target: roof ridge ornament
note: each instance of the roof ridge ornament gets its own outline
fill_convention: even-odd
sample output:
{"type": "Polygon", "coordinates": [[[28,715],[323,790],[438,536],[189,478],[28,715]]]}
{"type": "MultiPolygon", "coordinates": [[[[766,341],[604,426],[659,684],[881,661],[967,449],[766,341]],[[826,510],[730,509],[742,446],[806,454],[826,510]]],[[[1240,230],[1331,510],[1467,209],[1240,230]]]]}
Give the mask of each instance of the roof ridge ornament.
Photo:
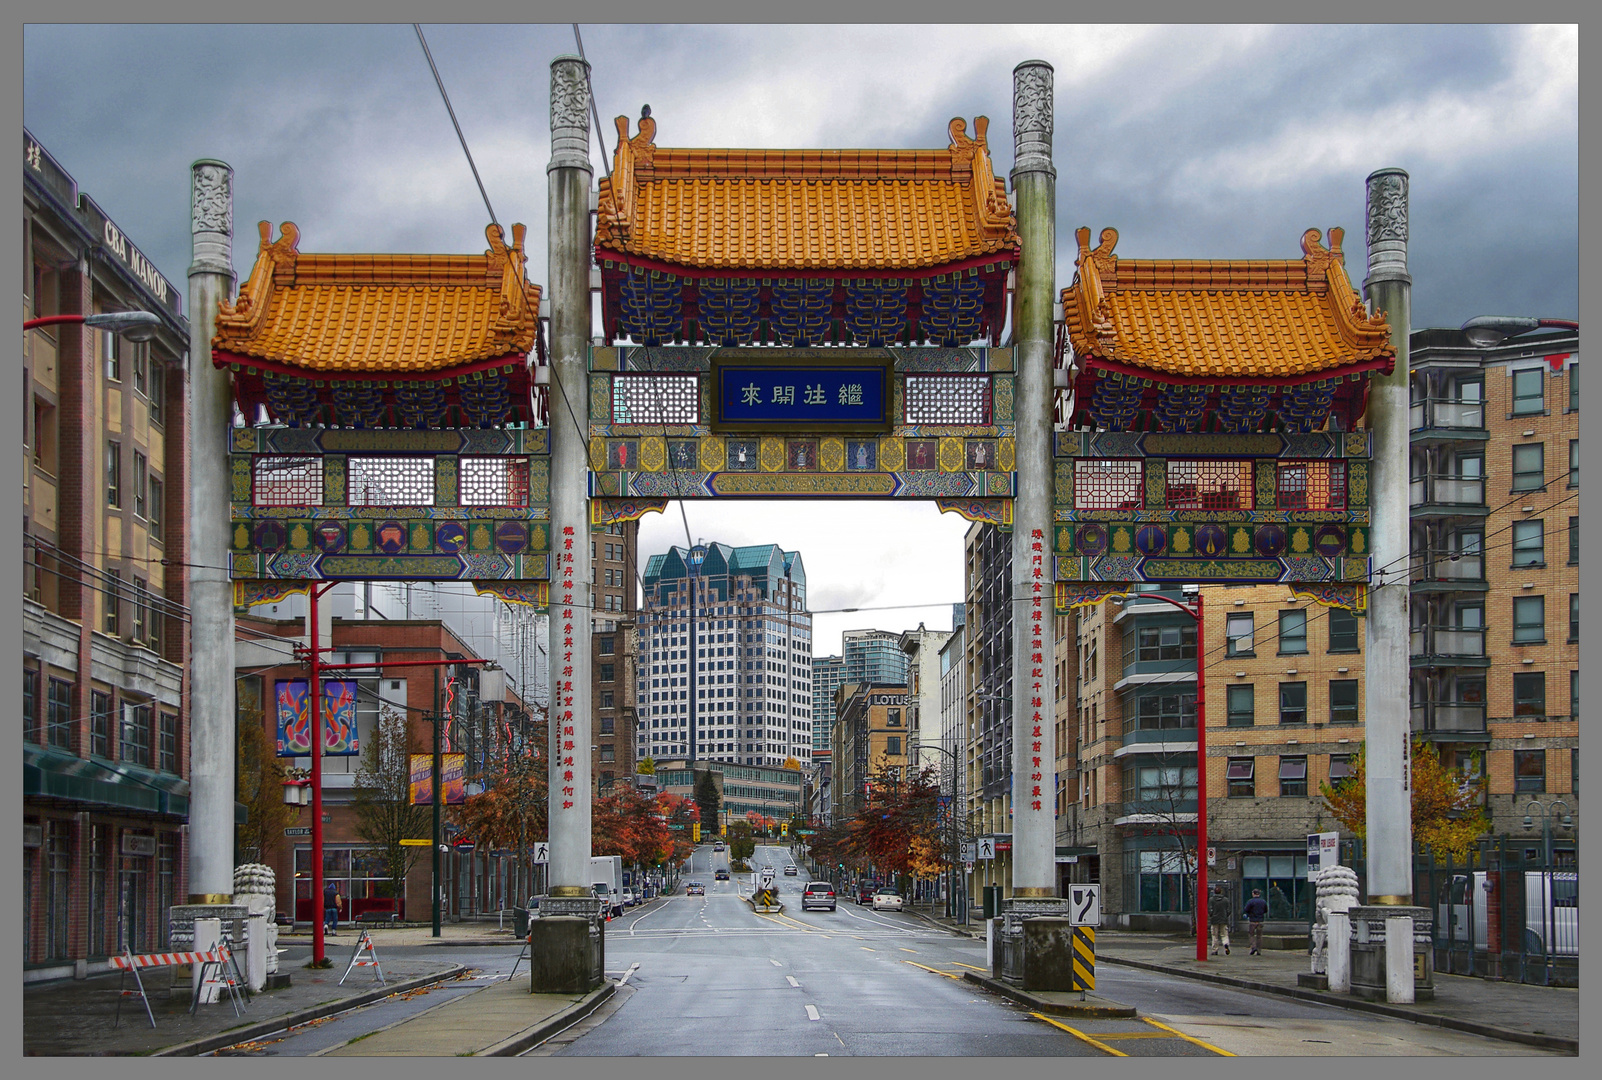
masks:
{"type": "Polygon", "coordinates": [[[1004,237],[1015,227],[1014,215],[1004,189],[995,176],[987,143],[988,118],[981,115],[974,119],[975,136],[970,139],[966,132],[966,121],[960,117],[953,118],[948,125],[951,142],[951,170],[954,179],[968,181],[971,186],[973,205],[981,230],[986,237],[1004,237]]]}
{"type": "Polygon", "coordinates": [[[219,337],[225,326],[234,333],[247,335],[255,329],[265,311],[274,285],[278,283],[292,286],[298,254],[299,229],[289,220],[280,224],[280,235],[277,241],[272,240],[272,226],[269,220],[258,221],[260,240],[257,260],[248,279],[233,302],[225,300],[219,302],[217,329],[219,337]]]}

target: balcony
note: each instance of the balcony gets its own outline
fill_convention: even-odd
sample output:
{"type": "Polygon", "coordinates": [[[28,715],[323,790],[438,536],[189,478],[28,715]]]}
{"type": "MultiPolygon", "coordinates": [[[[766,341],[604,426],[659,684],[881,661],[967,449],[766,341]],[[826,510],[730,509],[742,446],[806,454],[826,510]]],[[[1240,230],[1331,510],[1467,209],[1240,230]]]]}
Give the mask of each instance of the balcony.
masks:
{"type": "Polygon", "coordinates": [[[1431,701],[1413,704],[1411,708],[1411,730],[1414,735],[1445,741],[1489,741],[1489,737],[1485,704],[1473,704],[1431,701]]]}
{"type": "Polygon", "coordinates": [[[1485,592],[1489,588],[1484,576],[1483,557],[1480,553],[1431,549],[1412,553],[1410,565],[1410,585],[1412,593],[1485,592]]]}
{"type": "Polygon", "coordinates": [[[1434,514],[1485,516],[1488,512],[1484,497],[1484,478],[1444,475],[1413,476],[1410,482],[1409,494],[1412,517],[1434,514]]]}
{"type": "Polygon", "coordinates": [[[1471,440],[1484,441],[1488,439],[1488,432],[1484,425],[1484,402],[1430,398],[1413,402],[1410,409],[1410,442],[1417,443],[1456,440],[1471,440]]]}
{"type": "Polygon", "coordinates": [[[1480,628],[1462,628],[1430,626],[1413,630],[1410,636],[1410,663],[1412,667],[1488,667],[1489,662],[1484,645],[1484,630],[1480,628]]]}

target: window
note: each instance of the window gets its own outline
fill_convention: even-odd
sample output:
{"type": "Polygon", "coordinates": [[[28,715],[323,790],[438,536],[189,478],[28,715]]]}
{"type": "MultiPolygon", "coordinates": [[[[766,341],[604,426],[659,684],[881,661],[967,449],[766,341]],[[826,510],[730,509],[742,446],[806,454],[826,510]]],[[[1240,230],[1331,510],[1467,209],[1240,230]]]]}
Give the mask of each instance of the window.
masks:
{"type": "Polygon", "coordinates": [[[258,506],[317,506],[324,502],[324,472],[321,459],[316,457],[259,456],[253,459],[253,478],[252,503],[258,506]]]}
{"type": "Polygon", "coordinates": [[[148,395],[148,387],[146,378],[148,345],[135,343],[131,347],[134,389],[138,394],[148,395]]]}
{"type": "Polygon", "coordinates": [[[1348,610],[1340,608],[1328,608],[1327,615],[1329,638],[1328,651],[1332,653],[1354,653],[1359,651],[1358,620],[1356,614],[1348,610]]]}
{"type": "Polygon", "coordinates": [[[347,495],[350,506],[433,506],[435,502],[435,460],[431,457],[371,456],[352,456],[347,459],[347,495]]]}
{"type": "Polygon", "coordinates": [[[106,484],[108,505],[112,507],[122,507],[122,495],[120,449],[120,442],[108,441],[106,447],[106,484]]]}
{"type": "Polygon", "coordinates": [[[1571,593],[1569,608],[1569,628],[1568,643],[1578,642],[1579,630],[1578,593],[1571,593]]]}
{"type": "Polygon", "coordinates": [[[1544,371],[1538,367],[1513,372],[1512,416],[1539,414],[1544,412],[1544,371]]]}
{"type": "Polygon", "coordinates": [[[102,346],[102,354],[105,362],[106,378],[112,381],[121,381],[121,340],[119,334],[112,332],[101,332],[102,346]]]}
{"type": "Polygon", "coordinates": [[[1329,687],[1330,708],[1329,715],[1331,724],[1355,725],[1359,720],[1358,680],[1331,680],[1329,687]]]}
{"type": "Polygon", "coordinates": [[[1255,784],[1254,780],[1255,758],[1228,758],[1227,763],[1227,793],[1229,797],[1255,797],[1255,784]]]}
{"type": "Polygon", "coordinates": [[[600,707],[604,709],[609,709],[614,707],[614,692],[610,690],[601,691],[601,698],[600,707]]]}
{"type": "Polygon", "coordinates": [[[133,452],[133,495],[134,503],[133,508],[135,516],[141,518],[147,518],[147,503],[146,498],[148,479],[148,469],[147,458],[137,450],[133,452]]]}
{"type": "Polygon", "coordinates": [[[1346,508],[1346,463],[1342,461],[1281,462],[1278,467],[1277,502],[1279,510],[1311,510],[1315,511],[1340,510],[1346,508]]]}
{"type": "Polygon", "coordinates": [[[1578,440],[1569,440],[1569,467],[1567,487],[1572,489],[1578,487],[1578,470],[1579,466],[1578,453],[1578,440]]]}
{"type": "Polygon", "coordinates": [[[1160,804],[1161,809],[1174,810],[1174,804],[1183,801],[1194,803],[1198,797],[1197,770],[1196,766],[1179,766],[1167,765],[1155,766],[1137,765],[1130,763],[1124,769],[1124,786],[1126,802],[1160,804]]]}
{"type": "Polygon", "coordinates": [[[178,773],[178,760],[179,719],[177,713],[163,712],[160,718],[160,749],[159,767],[163,772],[178,773]]]}
{"type": "Polygon", "coordinates": [[[1567,411],[1578,411],[1577,380],[1577,364],[1570,364],[1567,369],[1568,383],[1568,400],[1567,411]]]}
{"type": "Polygon", "coordinates": [[[1545,485],[1544,476],[1544,443],[1539,443],[1515,444],[1512,449],[1512,492],[1543,490],[1545,485]]]}
{"type": "Polygon", "coordinates": [[[1307,758],[1303,756],[1280,758],[1279,779],[1280,797],[1305,797],[1307,793],[1307,758]]]}
{"type": "Polygon", "coordinates": [[[600,680],[604,682],[610,682],[615,681],[615,664],[606,663],[599,665],[600,676],[600,680]]]}
{"type": "Polygon", "coordinates": [[[1232,613],[1226,617],[1226,656],[1255,656],[1253,639],[1254,619],[1253,613],[1236,614],[1232,613]]]}
{"type": "Polygon", "coordinates": [[[25,737],[33,741],[38,741],[37,728],[38,715],[37,710],[38,690],[40,674],[38,670],[27,668],[24,672],[24,714],[23,718],[25,737]]]}
{"type": "Polygon", "coordinates": [[[1533,672],[1531,673],[1514,673],[1513,680],[1514,716],[1544,717],[1546,713],[1545,686],[1544,672],[1533,672]]]}
{"type": "Polygon", "coordinates": [[[106,634],[115,637],[120,635],[120,622],[121,578],[120,571],[113,569],[107,571],[108,583],[102,598],[103,612],[103,629],[106,634]]]}
{"type": "Polygon", "coordinates": [[[48,685],[47,716],[47,741],[50,746],[73,750],[72,711],[71,699],[72,684],[68,681],[51,678],[48,685]]]}
{"type": "Polygon", "coordinates": [[[1577,712],[1577,694],[1578,674],[1577,670],[1571,671],[1570,682],[1570,704],[1569,717],[1571,721],[1577,721],[1578,717],[1577,712]]]}
{"type": "Polygon", "coordinates": [[[889,755],[900,755],[902,751],[901,746],[902,740],[900,736],[889,736],[886,740],[886,753],[889,755]]]}
{"type": "Polygon", "coordinates": [[[1568,528],[1568,565],[1577,565],[1579,560],[1579,520],[1577,516],[1569,517],[1568,528]]]}
{"type": "Polygon", "coordinates": [[[1331,755],[1329,762],[1329,782],[1333,786],[1350,777],[1352,773],[1351,764],[1351,755],[1331,755]]]}
{"type": "Polygon", "coordinates": [[[1513,619],[1514,627],[1512,640],[1514,644],[1545,643],[1544,606],[1544,596],[1533,597],[1516,597],[1513,601],[1513,619]]]}
{"type": "Polygon", "coordinates": [[[615,761],[616,758],[614,745],[603,745],[600,749],[600,761],[607,762],[615,761]]]}
{"type": "Polygon", "coordinates": [[[610,655],[614,654],[615,649],[613,636],[609,635],[597,636],[599,654],[604,655],[610,655]]]}
{"type": "Polygon", "coordinates": [[[147,520],[149,536],[151,540],[159,542],[164,539],[162,526],[163,512],[164,486],[162,481],[153,477],[148,482],[149,491],[148,516],[147,520]]]}
{"type": "Polygon", "coordinates": [[[1280,611],[1279,616],[1279,651],[1281,655],[1307,653],[1306,622],[1306,611],[1280,611]]]}
{"type": "Polygon", "coordinates": [[[165,415],[165,367],[153,357],[150,364],[149,419],[150,423],[159,427],[164,425],[165,415]]]}
{"type": "Polygon", "coordinates": [[[1541,793],[1545,791],[1546,771],[1545,750],[1515,750],[1514,757],[1515,793],[1541,793]]]}
{"type": "Polygon", "coordinates": [[[521,507],[529,505],[529,464],[527,458],[490,457],[464,457],[460,458],[460,504],[464,506],[494,506],[521,507]]]}
{"type": "Polygon", "coordinates": [[[886,714],[886,720],[887,726],[898,727],[902,725],[902,716],[901,709],[897,708],[888,708],[886,714]]]}
{"type": "Polygon", "coordinates": [[[145,582],[136,578],[132,581],[133,595],[133,641],[140,643],[146,642],[149,635],[149,622],[148,618],[150,609],[149,598],[145,582]]]}
{"type": "Polygon", "coordinates": [[[111,695],[92,690],[90,704],[90,754],[109,758],[111,753],[110,741],[111,735],[111,695]]]}
{"type": "Polygon", "coordinates": [[[1194,691],[1178,693],[1148,693],[1139,697],[1132,703],[1125,703],[1124,730],[1126,734],[1135,730],[1177,730],[1192,729],[1196,727],[1194,691]]]}
{"type": "Polygon", "coordinates": [[[1251,509],[1253,505],[1252,463],[1248,460],[1197,460],[1167,459],[1166,505],[1172,509],[1217,510],[1251,509]]]}
{"type": "Polygon", "coordinates": [[[1280,724],[1305,724],[1306,717],[1307,682],[1279,683],[1280,699],[1280,724]]]}
{"type": "Polygon", "coordinates": [[[1138,660],[1143,662],[1194,659],[1196,655],[1195,625],[1167,627],[1142,627],[1137,630],[1138,660]]]}
{"type": "Polygon", "coordinates": [[[1514,522],[1512,528],[1512,568],[1545,566],[1544,549],[1544,522],[1540,519],[1514,522]]]}
{"type": "Polygon", "coordinates": [[[1227,724],[1231,727],[1249,727],[1254,725],[1254,686],[1250,684],[1238,685],[1227,686],[1227,724]]]}
{"type": "Polygon", "coordinates": [[[1142,507],[1142,462],[1138,460],[1081,460],[1075,462],[1073,495],[1075,508],[1081,510],[1113,510],[1138,508],[1142,507]]]}
{"type": "Polygon", "coordinates": [[[151,765],[152,707],[149,703],[137,704],[124,703],[120,733],[118,755],[121,760],[131,764],[147,767],[151,765]]]}
{"type": "Polygon", "coordinates": [[[600,720],[600,734],[606,735],[615,734],[615,718],[611,716],[603,716],[600,720]]]}

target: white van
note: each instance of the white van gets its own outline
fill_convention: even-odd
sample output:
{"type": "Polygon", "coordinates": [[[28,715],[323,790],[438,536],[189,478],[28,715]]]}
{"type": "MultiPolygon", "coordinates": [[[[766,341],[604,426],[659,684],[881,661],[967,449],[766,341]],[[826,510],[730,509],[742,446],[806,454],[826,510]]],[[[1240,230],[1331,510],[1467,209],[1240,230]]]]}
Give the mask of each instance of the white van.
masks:
{"type": "MultiPolygon", "coordinates": [[[[1526,871],[1524,884],[1525,902],[1523,952],[1531,955],[1578,956],[1578,876],[1576,871],[1526,871]]],[[[1442,887],[1442,895],[1437,898],[1437,940],[1466,941],[1471,935],[1476,952],[1486,952],[1488,937],[1487,902],[1491,885],[1484,871],[1456,875],[1442,887]]],[[[1504,932],[1503,951],[1517,952],[1520,943],[1507,938],[1504,932]]]]}
{"type": "Polygon", "coordinates": [[[611,916],[616,917],[623,914],[624,904],[622,893],[622,863],[621,856],[591,856],[591,879],[596,896],[604,898],[611,916]]]}

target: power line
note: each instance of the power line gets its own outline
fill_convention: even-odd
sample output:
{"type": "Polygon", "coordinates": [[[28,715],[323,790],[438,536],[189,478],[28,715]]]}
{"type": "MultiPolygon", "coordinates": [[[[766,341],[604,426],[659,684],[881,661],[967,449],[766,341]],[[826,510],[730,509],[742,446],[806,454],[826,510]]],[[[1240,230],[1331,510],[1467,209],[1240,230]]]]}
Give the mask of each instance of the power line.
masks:
{"type": "Polygon", "coordinates": [[[493,224],[499,227],[498,221],[491,205],[451,103],[427,44],[420,24],[412,23],[414,29],[458,137],[471,170],[493,224]]]}

